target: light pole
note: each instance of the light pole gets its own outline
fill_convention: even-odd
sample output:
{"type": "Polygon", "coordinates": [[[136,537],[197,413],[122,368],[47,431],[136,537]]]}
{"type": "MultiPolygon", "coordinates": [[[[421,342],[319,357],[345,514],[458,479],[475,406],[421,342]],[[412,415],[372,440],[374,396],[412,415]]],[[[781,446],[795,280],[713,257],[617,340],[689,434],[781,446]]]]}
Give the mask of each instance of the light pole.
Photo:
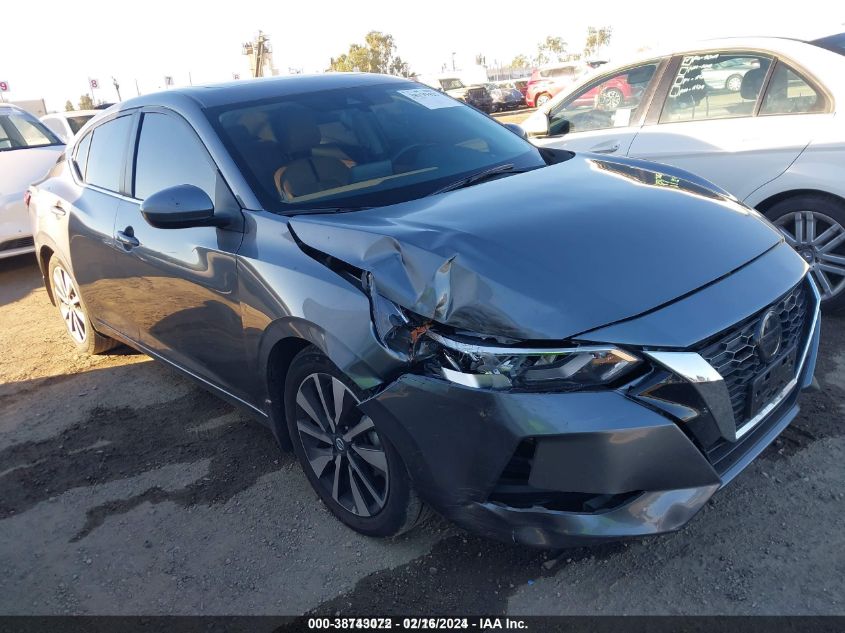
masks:
{"type": "Polygon", "coordinates": [[[454,71],[456,70],[455,59],[456,52],[452,52],[451,54],[452,60],[451,58],[452,64],[452,70],[454,71]]]}
{"type": "Polygon", "coordinates": [[[118,103],[119,102],[123,99],[121,99],[120,90],[119,91],[120,86],[118,82],[115,77],[112,77],[113,85],[116,91],[118,103]]]}

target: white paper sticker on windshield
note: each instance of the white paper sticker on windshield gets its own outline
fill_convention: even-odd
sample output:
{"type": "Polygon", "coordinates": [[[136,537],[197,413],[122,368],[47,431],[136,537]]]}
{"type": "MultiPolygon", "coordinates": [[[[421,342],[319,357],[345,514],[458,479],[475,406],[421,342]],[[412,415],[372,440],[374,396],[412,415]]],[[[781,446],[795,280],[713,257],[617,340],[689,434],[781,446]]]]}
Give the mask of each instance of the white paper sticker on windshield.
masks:
{"type": "Polygon", "coordinates": [[[429,88],[416,88],[396,91],[429,109],[434,109],[459,106],[460,103],[433,89],[429,88]]]}

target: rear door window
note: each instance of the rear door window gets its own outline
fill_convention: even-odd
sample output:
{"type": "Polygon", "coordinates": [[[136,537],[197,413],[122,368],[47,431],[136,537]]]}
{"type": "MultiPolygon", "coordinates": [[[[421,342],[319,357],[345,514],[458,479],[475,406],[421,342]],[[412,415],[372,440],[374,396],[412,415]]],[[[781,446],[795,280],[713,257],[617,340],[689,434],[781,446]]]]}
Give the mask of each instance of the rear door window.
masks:
{"type": "Polygon", "coordinates": [[[779,61],[776,66],[769,81],[760,111],[760,115],[771,115],[821,112],[825,109],[825,103],[823,98],[801,75],[784,63],[779,61]]]}
{"type": "Polygon", "coordinates": [[[119,192],[121,188],[121,178],[123,173],[128,139],[132,122],[132,116],[123,116],[97,126],[93,131],[85,174],[86,182],[110,191],[119,192]]]}
{"type": "Polygon", "coordinates": [[[675,77],[660,117],[660,123],[695,121],[753,116],[755,107],[771,62],[771,57],[754,53],[734,52],[708,52],[683,56],[680,67],[675,77]]]}

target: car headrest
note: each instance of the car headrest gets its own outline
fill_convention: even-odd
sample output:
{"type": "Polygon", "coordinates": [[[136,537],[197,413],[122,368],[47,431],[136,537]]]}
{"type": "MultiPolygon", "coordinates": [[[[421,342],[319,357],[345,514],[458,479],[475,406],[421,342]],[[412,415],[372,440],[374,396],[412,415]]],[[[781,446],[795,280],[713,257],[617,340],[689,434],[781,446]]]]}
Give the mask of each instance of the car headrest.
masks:
{"type": "Polygon", "coordinates": [[[752,100],[756,100],[760,92],[764,78],[767,70],[761,67],[747,71],[743,77],[740,90],[740,94],[743,99],[752,100]]]}
{"type": "Polygon", "coordinates": [[[270,124],[275,137],[283,152],[293,155],[306,153],[319,144],[321,139],[321,134],[312,111],[300,106],[290,106],[277,109],[271,116],[270,124]]]}
{"type": "Polygon", "coordinates": [[[651,79],[656,69],[656,64],[633,69],[627,73],[627,83],[630,85],[647,84],[651,79]]]}

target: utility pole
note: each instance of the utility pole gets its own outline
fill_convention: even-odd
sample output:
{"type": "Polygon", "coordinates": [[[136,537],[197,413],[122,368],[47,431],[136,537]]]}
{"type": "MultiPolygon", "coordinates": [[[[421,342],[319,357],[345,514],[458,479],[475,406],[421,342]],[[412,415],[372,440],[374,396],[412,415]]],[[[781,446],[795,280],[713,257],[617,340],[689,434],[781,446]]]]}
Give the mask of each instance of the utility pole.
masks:
{"type": "Polygon", "coordinates": [[[120,86],[118,82],[115,77],[112,77],[113,85],[116,91],[117,97],[118,102],[122,101],[120,91],[120,86]]]}
{"type": "Polygon", "coordinates": [[[254,41],[244,43],[242,47],[243,54],[249,58],[251,76],[256,78],[265,76],[265,65],[269,70],[269,75],[276,75],[277,71],[273,65],[272,56],[272,49],[269,43],[270,38],[259,29],[257,37],[254,41]]]}

